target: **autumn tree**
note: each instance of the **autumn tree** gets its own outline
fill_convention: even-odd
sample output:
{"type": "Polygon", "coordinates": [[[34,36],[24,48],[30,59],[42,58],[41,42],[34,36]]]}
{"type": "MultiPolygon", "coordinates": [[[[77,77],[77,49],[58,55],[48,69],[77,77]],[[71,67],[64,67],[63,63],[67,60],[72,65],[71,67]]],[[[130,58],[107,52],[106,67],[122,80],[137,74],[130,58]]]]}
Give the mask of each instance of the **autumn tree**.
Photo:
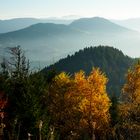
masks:
{"type": "Polygon", "coordinates": [[[0,71],[0,115],[1,117],[0,118],[4,117],[5,112],[4,111],[5,107],[6,107],[8,102],[8,98],[5,93],[6,81],[8,77],[7,70],[6,61],[4,58],[1,64],[0,71]]]}
{"type": "Polygon", "coordinates": [[[105,128],[106,128],[109,122],[110,117],[109,113],[110,101],[107,95],[106,88],[107,79],[103,73],[97,68],[96,70],[96,68],[91,71],[90,75],[86,77],[83,72],[77,73],[75,76],[78,86],[77,87],[79,90],[79,96],[81,93],[82,97],[82,101],[80,105],[80,109],[82,112],[81,124],[83,128],[86,128],[89,135],[90,139],[93,139],[95,132],[105,132],[105,128]]]}
{"type": "Polygon", "coordinates": [[[2,122],[3,124],[3,119],[4,119],[6,115],[6,111],[5,110],[7,106],[8,102],[8,97],[6,97],[5,93],[2,91],[0,91],[0,124],[2,122]]]}
{"type": "Polygon", "coordinates": [[[107,95],[106,91],[106,87],[107,79],[103,73],[98,69],[93,69],[90,75],[86,76],[83,71],[77,72],[73,77],[68,76],[66,73],[62,73],[55,77],[53,82],[49,90],[49,99],[50,101],[49,106],[49,110],[51,118],[51,124],[60,134],[60,139],[68,139],[68,135],[70,138],[75,137],[72,139],[76,138],[76,136],[80,138],[80,135],[82,135],[84,129],[86,132],[90,139],[92,139],[96,130],[97,133],[104,132],[107,127],[110,118],[109,113],[110,101],[107,95]]]}
{"type": "Polygon", "coordinates": [[[123,126],[124,132],[124,137],[128,139],[128,138],[135,139],[140,139],[140,63],[138,62],[135,66],[130,69],[129,69],[127,74],[126,77],[126,82],[122,90],[122,102],[120,106],[120,115],[122,119],[123,126]],[[128,132],[130,133],[127,133],[128,132]]]}
{"type": "Polygon", "coordinates": [[[52,84],[51,84],[48,95],[49,101],[49,112],[51,117],[50,126],[58,132],[60,140],[61,139],[70,139],[68,138],[73,136],[76,130],[78,125],[80,112],[77,110],[79,103],[77,100],[76,93],[75,95],[74,88],[75,88],[74,84],[74,80],[69,76],[65,73],[63,72],[55,77],[52,84]]]}

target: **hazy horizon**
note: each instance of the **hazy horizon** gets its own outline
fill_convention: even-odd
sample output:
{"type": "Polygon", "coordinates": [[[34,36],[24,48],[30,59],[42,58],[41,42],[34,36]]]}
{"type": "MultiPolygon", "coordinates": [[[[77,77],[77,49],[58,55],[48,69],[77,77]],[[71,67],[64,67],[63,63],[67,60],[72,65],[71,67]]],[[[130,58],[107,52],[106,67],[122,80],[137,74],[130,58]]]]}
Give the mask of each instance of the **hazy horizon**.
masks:
{"type": "Polygon", "coordinates": [[[102,17],[109,19],[122,19],[139,18],[140,16],[140,8],[139,10],[140,5],[140,1],[138,0],[133,1],[131,0],[105,0],[107,1],[101,0],[52,0],[11,0],[0,0],[1,4],[0,5],[0,19],[5,20],[3,19],[22,18],[41,18],[58,17],[58,18],[71,15],[77,15],[81,17],[93,17],[97,16],[102,17]]]}
{"type": "Polygon", "coordinates": [[[139,17],[121,18],[123,19],[115,18],[109,18],[101,16],[96,15],[98,16],[82,16],[78,15],[80,16],[76,15],[63,15],[65,16],[56,17],[52,16],[53,17],[41,17],[43,18],[37,17],[18,17],[4,18],[2,19],[1,17],[0,20],[4,20],[2,21],[6,20],[21,19],[38,19],[43,20],[48,19],[53,20],[57,19],[55,20],[73,20],[83,18],[92,18],[97,17],[104,18],[110,20],[119,20],[117,21],[121,20],[119,21],[128,20],[135,19],[133,20],[138,19],[140,19],[140,15],[139,17]],[[71,16],[72,16],[74,17],[72,18],[71,16]]]}

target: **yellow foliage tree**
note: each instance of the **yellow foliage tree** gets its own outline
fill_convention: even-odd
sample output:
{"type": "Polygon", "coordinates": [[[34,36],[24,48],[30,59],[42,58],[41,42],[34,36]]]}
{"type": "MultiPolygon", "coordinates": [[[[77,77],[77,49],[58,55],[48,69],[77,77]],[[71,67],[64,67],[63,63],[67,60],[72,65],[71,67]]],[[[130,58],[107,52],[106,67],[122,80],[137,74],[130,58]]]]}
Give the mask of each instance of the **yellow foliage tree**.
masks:
{"type": "Polygon", "coordinates": [[[110,100],[109,99],[106,92],[106,87],[107,79],[103,73],[98,69],[93,69],[89,76],[85,76],[85,72],[81,71],[75,74],[74,77],[70,77],[65,73],[64,72],[60,74],[55,77],[51,86],[49,90],[50,94],[49,112],[51,116],[51,124],[59,131],[60,135],[60,139],[68,139],[67,135],[68,136],[73,139],[75,139],[71,137],[78,137],[78,134],[80,134],[81,130],[80,128],[87,130],[88,135],[92,138],[93,136],[94,130],[101,131],[101,130],[105,131],[105,128],[108,124],[110,116],[109,115],[110,100]]]}
{"type": "Polygon", "coordinates": [[[122,119],[123,123],[123,127],[124,125],[129,133],[130,130],[131,138],[132,139],[140,139],[140,63],[138,62],[135,66],[128,70],[128,72],[126,76],[126,83],[123,88],[122,91],[122,104],[121,102],[119,109],[120,107],[120,115],[122,119]]]}
{"type": "Polygon", "coordinates": [[[122,92],[123,106],[126,106],[126,110],[125,111],[129,120],[130,120],[130,115],[131,117],[133,113],[133,119],[136,121],[140,119],[140,63],[139,63],[137,64],[133,67],[133,68],[128,71],[126,78],[126,83],[123,88],[122,92]]]}
{"type": "Polygon", "coordinates": [[[74,135],[74,131],[75,133],[77,130],[78,125],[79,121],[80,112],[78,109],[79,98],[78,97],[74,91],[75,86],[74,83],[73,79],[70,78],[65,72],[61,73],[55,77],[49,91],[50,93],[50,101],[51,101],[49,105],[49,112],[51,116],[51,123],[54,128],[60,133],[60,139],[68,139],[68,137],[74,135]]]}
{"type": "Polygon", "coordinates": [[[100,131],[102,130],[105,131],[105,127],[108,125],[110,116],[109,113],[110,101],[107,95],[106,88],[107,81],[108,81],[104,74],[98,69],[93,69],[88,77],[86,77],[82,71],[78,73],[76,73],[75,78],[75,80],[77,84],[77,88],[79,91],[80,92],[79,95],[82,95],[82,100],[80,104],[80,109],[83,115],[82,114],[81,123],[82,127],[87,128],[90,136],[92,138],[95,130],[100,131]]]}

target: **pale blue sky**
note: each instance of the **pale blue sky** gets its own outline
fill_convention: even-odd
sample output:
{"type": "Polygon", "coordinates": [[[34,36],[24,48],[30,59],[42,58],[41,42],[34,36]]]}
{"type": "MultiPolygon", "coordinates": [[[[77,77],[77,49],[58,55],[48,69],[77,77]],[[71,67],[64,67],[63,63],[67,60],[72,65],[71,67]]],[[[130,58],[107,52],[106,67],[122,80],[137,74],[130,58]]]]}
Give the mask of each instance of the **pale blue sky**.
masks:
{"type": "Polygon", "coordinates": [[[69,15],[75,15],[91,17],[95,16],[99,16],[107,18],[118,19],[122,19],[140,17],[140,0],[0,0],[0,19],[5,19],[21,17],[31,17],[40,18],[55,17],[59,17],[69,15]]]}

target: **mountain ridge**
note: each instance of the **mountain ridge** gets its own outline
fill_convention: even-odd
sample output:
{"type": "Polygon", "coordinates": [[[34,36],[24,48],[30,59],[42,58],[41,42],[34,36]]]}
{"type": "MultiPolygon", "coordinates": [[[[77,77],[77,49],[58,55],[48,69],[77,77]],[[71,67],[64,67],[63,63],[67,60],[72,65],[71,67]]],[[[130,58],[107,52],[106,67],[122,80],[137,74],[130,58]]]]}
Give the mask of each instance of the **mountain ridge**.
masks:
{"type": "Polygon", "coordinates": [[[34,24],[41,23],[50,23],[63,24],[61,23],[65,24],[68,24],[72,22],[74,20],[70,19],[72,20],[58,19],[54,19],[48,18],[44,19],[38,18],[14,18],[12,19],[0,20],[0,33],[5,33],[19,30],[30,26],[34,24]]]}
{"type": "Polygon", "coordinates": [[[113,94],[115,93],[118,97],[121,92],[121,89],[124,83],[125,79],[125,75],[129,67],[132,66],[135,61],[136,60],[123,54],[123,52],[113,47],[105,46],[101,46],[95,47],[97,46],[93,47],[89,47],[79,51],[72,55],[71,56],[69,55],[65,58],[61,59],[57,62],[47,67],[42,70],[43,73],[46,73],[50,71],[54,70],[59,73],[60,72],[64,71],[70,74],[75,74],[73,73],[77,72],[81,70],[84,70],[87,75],[90,73],[93,67],[98,67],[106,74],[109,79],[108,86],[107,91],[108,89],[108,93],[113,94]]]}
{"type": "MultiPolygon", "coordinates": [[[[69,52],[74,52],[87,46],[94,45],[105,45],[114,46],[120,49],[125,53],[131,56],[135,55],[139,55],[139,51],[140,38],[140,34],[137,32],[133,31],[112,23],[110,21],[103,18],[99,18],[95,17],[97,18],[88,18],[84,21],[86,24],[81,23],[85,28],[76,27],[76,28],[71,25],[73,24],[67,25],[62,24],[46,23],[39,23],[17,31],[1,34],[0,35],[0,46],[4,46],[13,47],[19,45],[25,50],[29,51],[28,52],[29,59],[31,59],[31,61],[43,61],[47,60],[46,65],[49,65],[51,63],[47,64],[47,63],[53,59],[54,58],[58,58],[54,61],[56,61],[61,58],[65,55],[69,54],[69,52]],[[89,23],[92,26],[88,26],[89,23]],[[96,20],[97,22],[94,21],[96,20]],[[96,24],[99,23],[101,24],[96,24]],[[111,24],[112,26],[109,25],[111,24]],[[85,29],[88,28],[87,30],[85,29]]],[[[79,20],[75,20],[78,21],[79,23],[79,20]]]]}
{"type": "Polygon", "coordinates": [[[115,26],[113,27],[117,27],[120,28],[118,27],[122,28],[123,27],[125,31],[126,30],[131,30],[125,27],[119,25],[110,21],[110,20],[100,17],[93,17],[91,18],[82,18],[75,20],[71,23],[70,22],[70,26],[72,26],[78,23],[83,24],[81,23],[85,24],[90,23],[90,24],[92,27],[96,26],[97,23],[99,27],[101,23],[102,24],[101,27],[103,26],[103,24],[108,26],[107,27],[111,25],[115,26]]]}

